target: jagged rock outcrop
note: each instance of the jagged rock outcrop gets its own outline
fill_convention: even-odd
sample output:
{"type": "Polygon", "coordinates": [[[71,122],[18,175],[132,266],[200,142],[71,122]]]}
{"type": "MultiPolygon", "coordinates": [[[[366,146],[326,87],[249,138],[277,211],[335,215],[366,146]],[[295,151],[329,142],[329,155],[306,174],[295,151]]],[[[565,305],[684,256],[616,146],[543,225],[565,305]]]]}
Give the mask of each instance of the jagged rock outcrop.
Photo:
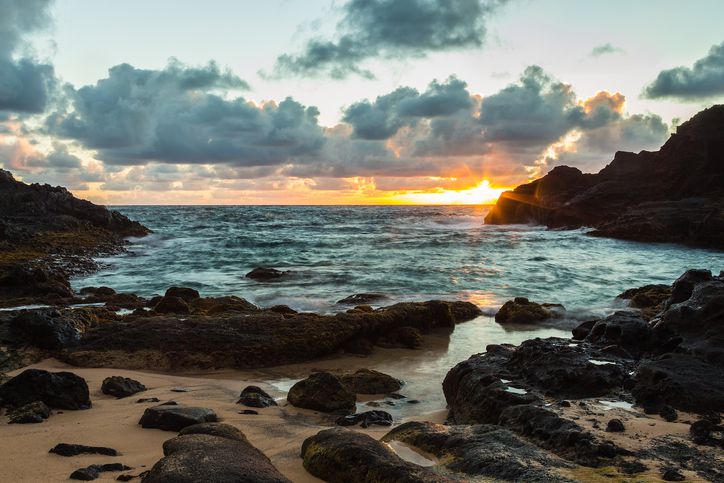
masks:
{"type": "Polygon", "coordinates": [[[673,242],[724,249],[724,118],[724,105],[716,105],[699,113],[678,127],[676,133],[656,152],[643,151],[639,153],[617,152],[612,162],[596,174],[585,174],[573,167],[558,166],[541,178],[502,194],[484,222],[492,224],[537,223],[553,228],[574,228],[586,226],[595,228],[594,235],[650,242],[673,242]]]}

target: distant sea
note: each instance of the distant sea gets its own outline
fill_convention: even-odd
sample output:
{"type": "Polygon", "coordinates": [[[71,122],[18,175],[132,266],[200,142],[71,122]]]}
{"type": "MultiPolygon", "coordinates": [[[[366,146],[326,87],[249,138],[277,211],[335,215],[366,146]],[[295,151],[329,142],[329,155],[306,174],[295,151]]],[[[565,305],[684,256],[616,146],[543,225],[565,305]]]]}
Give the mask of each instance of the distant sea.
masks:
{"type": "Polygon", "coordinates": [[[489,226],[482,223],[488,207],[452,206],[119,206],[113,208],[149,227],[155,232],[147,237],[133,240],[126,254],[101,259],[102,271],[73,280],[74,287],[107,285],[119,291],[148,296],[164,292],[169,286],[191,286],[207,296],[235,294],[262,306],[286,304],[298,310],[328,312],[342,310],[334,302],[346,296],[363,292],[379,292],[390,296],[384,304],[402,300],[453,299],[469,300],[492,314],[509,297],[524,296],[537,301],[563,304],[570,310],[605,312],[617,306],[614,297],[625,289],[651,283],[670,283],[688,268],[707,268],[715,271],[724,270],[724,253],[667,244],[646,244],[586,236],[586,230],[554,231],[529,225],[489,226]],[[281,282],[260,283],[244,277],[255,266],[268,266],[291,272],[281,282]]]}

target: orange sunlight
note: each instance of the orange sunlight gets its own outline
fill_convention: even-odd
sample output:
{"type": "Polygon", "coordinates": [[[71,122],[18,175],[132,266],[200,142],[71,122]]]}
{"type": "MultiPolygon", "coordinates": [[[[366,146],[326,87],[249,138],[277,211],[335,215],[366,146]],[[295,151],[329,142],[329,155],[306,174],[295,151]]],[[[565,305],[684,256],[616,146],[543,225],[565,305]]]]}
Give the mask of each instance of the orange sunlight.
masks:
{"type": "Polygon", "coordinates": [[[471,188],[460,190],[451,190],[440,188],[430,191],[420,191],[394,195],[392,198],[400,202],[414,204],[465,205],[481,205],[494,204],[497,200],[501,193],[512,188],[493,188],[487,178],[471,188]]]}

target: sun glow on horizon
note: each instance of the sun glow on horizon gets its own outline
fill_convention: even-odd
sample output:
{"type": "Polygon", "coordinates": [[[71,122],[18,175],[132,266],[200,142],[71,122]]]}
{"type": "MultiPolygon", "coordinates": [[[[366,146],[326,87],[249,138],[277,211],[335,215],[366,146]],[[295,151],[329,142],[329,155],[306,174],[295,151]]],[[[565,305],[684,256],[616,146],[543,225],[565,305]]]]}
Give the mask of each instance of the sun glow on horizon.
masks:
{"type": "Polygon", "coordinates": [[[492,187],[489,180],[485,179],[480,182],[475,186],[471,188],[459,190],[452,190],[441,188],[431,191],[426,191],[412,192],[394,195],[392,198],[399,202],[412,204],[455,205],[481,205],[494,204],[502,193],[511,188],[496,188],[492,187]]]}

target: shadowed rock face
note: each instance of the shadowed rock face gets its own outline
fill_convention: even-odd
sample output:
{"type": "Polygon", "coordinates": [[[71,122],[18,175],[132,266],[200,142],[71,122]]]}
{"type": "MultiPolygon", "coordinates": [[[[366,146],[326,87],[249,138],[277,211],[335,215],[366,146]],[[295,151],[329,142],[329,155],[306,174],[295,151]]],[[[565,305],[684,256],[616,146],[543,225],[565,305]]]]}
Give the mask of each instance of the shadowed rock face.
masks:
{"type": "Polygon", "coordinates": [[[724,248],[724,122],[724,105],[717,105],[703,111],[679,127],[659,151],[638,153],[618,152],[611,163],[596,174],[584,174],[578,169],[560,165],[543,177],[503,194],[484,221],[493,224],[536,223],[556,228],[595,227],[593,235],[652,242],[674,242],[720,248],[724,248]]]}
{"type": "Polygon", "coordinates": [[[91,404],[87,382],[81,377],[69,372],[59,372],[53,373],[38,369],[28,369],[3,384],[0,388],[0,400],[4,406],[19,407],[35,401],[41,401],[51,408],[77,410],[90,408],[91,404]]]}

